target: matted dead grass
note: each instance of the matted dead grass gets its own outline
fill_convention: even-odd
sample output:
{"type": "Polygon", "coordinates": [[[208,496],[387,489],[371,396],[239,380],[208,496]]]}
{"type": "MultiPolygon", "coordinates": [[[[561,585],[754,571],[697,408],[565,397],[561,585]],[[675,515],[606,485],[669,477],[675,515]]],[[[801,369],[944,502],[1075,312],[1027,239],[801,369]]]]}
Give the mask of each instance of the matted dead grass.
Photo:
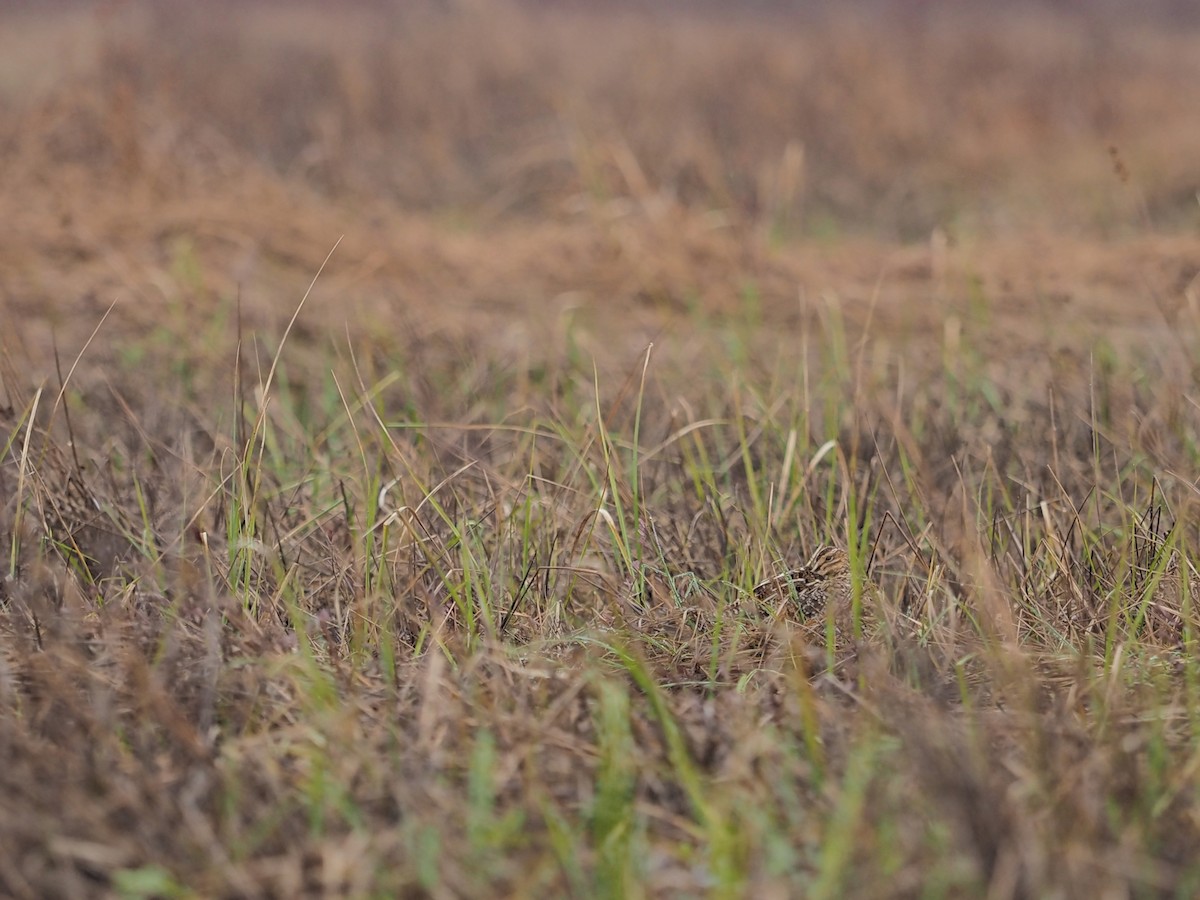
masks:
{"type": "Polygon", "coordinates": [[[1195,609],[1198,304],[1196,38],[1184,19],[1132,22],[1049,13],[861,16],[550,10],[533,4],[400,13],[375,3],[329,12],[263,3],[214,16],[120,4],[6,18],[0,41],[41,58],[72,51],[54,78],[34,77],[0,46],[0,548],[0,893],[13,896],[1183,896],[1197,891],[1198,678],[1195,609]],[[876,582],[885,610],[878,636],[856,644],[755,598],[752,587],[827,542],[849,549],[855,583],[876,582]]]}

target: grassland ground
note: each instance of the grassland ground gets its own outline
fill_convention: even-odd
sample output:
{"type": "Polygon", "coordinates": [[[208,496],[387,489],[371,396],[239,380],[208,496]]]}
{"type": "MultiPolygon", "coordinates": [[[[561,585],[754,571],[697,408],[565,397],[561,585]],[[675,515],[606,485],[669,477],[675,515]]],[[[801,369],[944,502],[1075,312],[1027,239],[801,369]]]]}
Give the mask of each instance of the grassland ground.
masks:
{"type": "Polygon", "coordinates": [[[1200,37],[1188,10],[1159,3],[1152,18],[1034,6],[1000,15],[973,4],[933,15],[886,3],[866,14],[613,7],[601,12],[534,4],[400,8],[365,2],[331,11],[262,2],[200,17],[189,6],[123,4],[0,12],[0,772],[0,893],[9,896],[325,896],[1186,897],[1200,893],[1200,666],[1196,598],[1200,369],[1200,37]],[[755,598],[752,588],[827,543],[848,549],[856,595],[873,581],[885,613],[878,635],[852,644],[755,598]]]}

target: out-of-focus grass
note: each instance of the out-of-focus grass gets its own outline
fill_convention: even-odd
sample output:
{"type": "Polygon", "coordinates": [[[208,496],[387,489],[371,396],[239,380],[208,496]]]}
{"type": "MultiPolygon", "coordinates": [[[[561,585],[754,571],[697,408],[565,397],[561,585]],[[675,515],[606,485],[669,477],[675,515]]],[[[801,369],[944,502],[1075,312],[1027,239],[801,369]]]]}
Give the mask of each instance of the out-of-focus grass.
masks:
{"type": "Polygon", "coordinates": [[[1200,691],[1195,649],[1196,248],[1174,187],[1194,176],[1189,98],[1193,37],[1110,19],[1083,36],[1040,12],[980,20],[746,19],[505,9],[395,15],[363,5],[347,16],[256,6],[219,23],[128,6],[99,21],[94,77],[12,94],[0,141],[0,542],[8,556],[0,603],[0,893],[15,896],[477,896],[1056,896],[1195,894],[1200,691]],[[750,588],[829,541],[850,549],[856,592],[871,577],[886,605],[883,635],[847,654],[828,634],[759,607],[750,588]],[[1079,163],[1110,130],[1133,171],[1127,182],[1079,163]],[[829,220],[842,237],[798,242],[829,220]]]}
{"type": "MultiPolygon", "coordinates": [[[[1192,884],[1190,805],[1197,693],[1190,605],[1181,631],[1162,618],[1166,583],[1189,571],[1191,487],[1166,473],[1195,466],[1193,424],[1153,401],[1113,410],[1104,426],[1091,415],[1052,417],[1026,367],[996,361],[967,386],[939,352],[880,349],[869,330],[851,352],[862,361],[840,377],[841,337],[814,323],[804,355],[765,375],[738,368],[698,379],[675,360],[600,373],[547,369],[593,398],[570,410],[508,378],[481,389],[463,370],[489,361],[413,345],[403,350],[410,375],[360,383],[351,364],[327,354],[341,402],[323,401],[320,381],[247,387],[237,442],[233,396],[211,398],[204,443],[230,449],[188,459],[170,437],[181,414],[155,411],[156,427],[120,450],[128,470],[95,461],[104,426],[95,409],[77,408],[72,425],[90,490],[131,513],[133,468],[143,471],[157,551],[131,554],[82,581],[27,524],[16,576],[5,584],[6,742],[15,766],[5,785],[22,817],[2,822],[21,863],[6,871],[12,882],[84,890],[91,879],[134,893],[180,883],[200,893],[253,890],[635,893],[780,891],[828,896],[1069,890],[1116,882],[1149,892],[1192,884]],[[828,673],[804,645],[816,639],[763,615],[745,587],[818,542],[855,540],[860,528],[876,558],[872,574],[899,618],[895,635],[828,673]],[[461,408],[457,422],[424,420],[409,377],[473,385],[437,402],[461,408]],[[180,463],[202,487],[182,494],[180,463]],[[803,405],[779,384],[807,385],[803,405]],[[962,401],[994,392],[1004,405],[962,401]]],[[[1055,409],[1085,409],[1107,378],[1130,381],[1154,360],[1124,355],[1110,369],[1052,381],[1055,409]]],[[[699,359],[728,335],[686,339],[699,359]]],[[[39,416],[33,447],[63,433],[39,416]]],[[[959,334],[962,358],[988,349],[959,334]]]]}
{"type": "Polygon", "coordinates": [[[146,181],[163,196],[190,184],[215,185],[247,159],[329,196],[351,197],[363,208],[394,201],[472,230],[508,219],[568,219],[613,206],[657,206],[663,198],[753,221],[770,241],[863,233],[920,240],[938,226],[966,234],[1019,231],[1032,225],[1113,234],[1150,220],[1160,226],[1196,225],[1195,160],[1200,157],[1194,15],[1114,14],[1114,10],[1026,4],[997,11],[980,2],[921,9],[889,2],[854,11],[834,4],[788,13],[778,4],[738,15],[702,11],[568,10],[505,2],[445,11],[421,2],[398,7],[358,2],[332,15],[318,7],[226,4],[218,16],[186,4],[116,4],[39,16],[8,13],[0,67],[1,140],[11,178],[28,177],[27,165],[101,168],[108,179],[146,181]],[[35,67],[15,63],[33,53],[58,65],[35,67]],[[1118,175],[1137,189],[1109,190],[1118,175]]]}

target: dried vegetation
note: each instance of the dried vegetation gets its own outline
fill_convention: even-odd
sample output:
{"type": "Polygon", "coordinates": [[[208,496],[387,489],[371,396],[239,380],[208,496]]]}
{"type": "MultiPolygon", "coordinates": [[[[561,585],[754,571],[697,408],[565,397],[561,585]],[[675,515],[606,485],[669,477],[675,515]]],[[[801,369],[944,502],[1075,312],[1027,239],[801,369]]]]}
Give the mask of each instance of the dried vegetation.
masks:
{"type": "Polygon", "coordinates": [[[1198,462],[1200,41],[1186,7],[1139,17],[1038,6],[929,12],[883,3],[867,14],[608,8],[346,5],[337,11],[261,2],[213,15],[183,4],[8,11],[0,29],[0,548],[0,892],[7,896],[1188,896],[1200,891],[1200,668],[1194,600],[1198,462]],[[882,619],[857,646],[752,590],[826,543],[848,549],[855,595],[872,579],[882,619]]]}

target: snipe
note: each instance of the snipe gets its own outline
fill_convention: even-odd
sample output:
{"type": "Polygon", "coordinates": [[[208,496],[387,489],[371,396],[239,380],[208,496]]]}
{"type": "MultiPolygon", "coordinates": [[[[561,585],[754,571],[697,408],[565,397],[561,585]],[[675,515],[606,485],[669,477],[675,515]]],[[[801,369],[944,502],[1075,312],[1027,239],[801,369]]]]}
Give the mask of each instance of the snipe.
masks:
{"type": "MultiPolygon", "coordinates": [[[[773,601],[790,611],[791,616],[807,623],[824,618],[827,610],[832,610],[834,623],[840,634],[848,635],[852,632],[853,610],[853,592],[850,560],[845,550],[823,545],[817,549],[803,566],[778,574],[756,585],[753,595],[763,603],[773,601]]],[[[863,601],[871,601],[878,589],[869,581],[863,585],[863,601]]],[[[870,602],[864,602],[862,618],[864,625],[870,617],[870,602]]]]}

